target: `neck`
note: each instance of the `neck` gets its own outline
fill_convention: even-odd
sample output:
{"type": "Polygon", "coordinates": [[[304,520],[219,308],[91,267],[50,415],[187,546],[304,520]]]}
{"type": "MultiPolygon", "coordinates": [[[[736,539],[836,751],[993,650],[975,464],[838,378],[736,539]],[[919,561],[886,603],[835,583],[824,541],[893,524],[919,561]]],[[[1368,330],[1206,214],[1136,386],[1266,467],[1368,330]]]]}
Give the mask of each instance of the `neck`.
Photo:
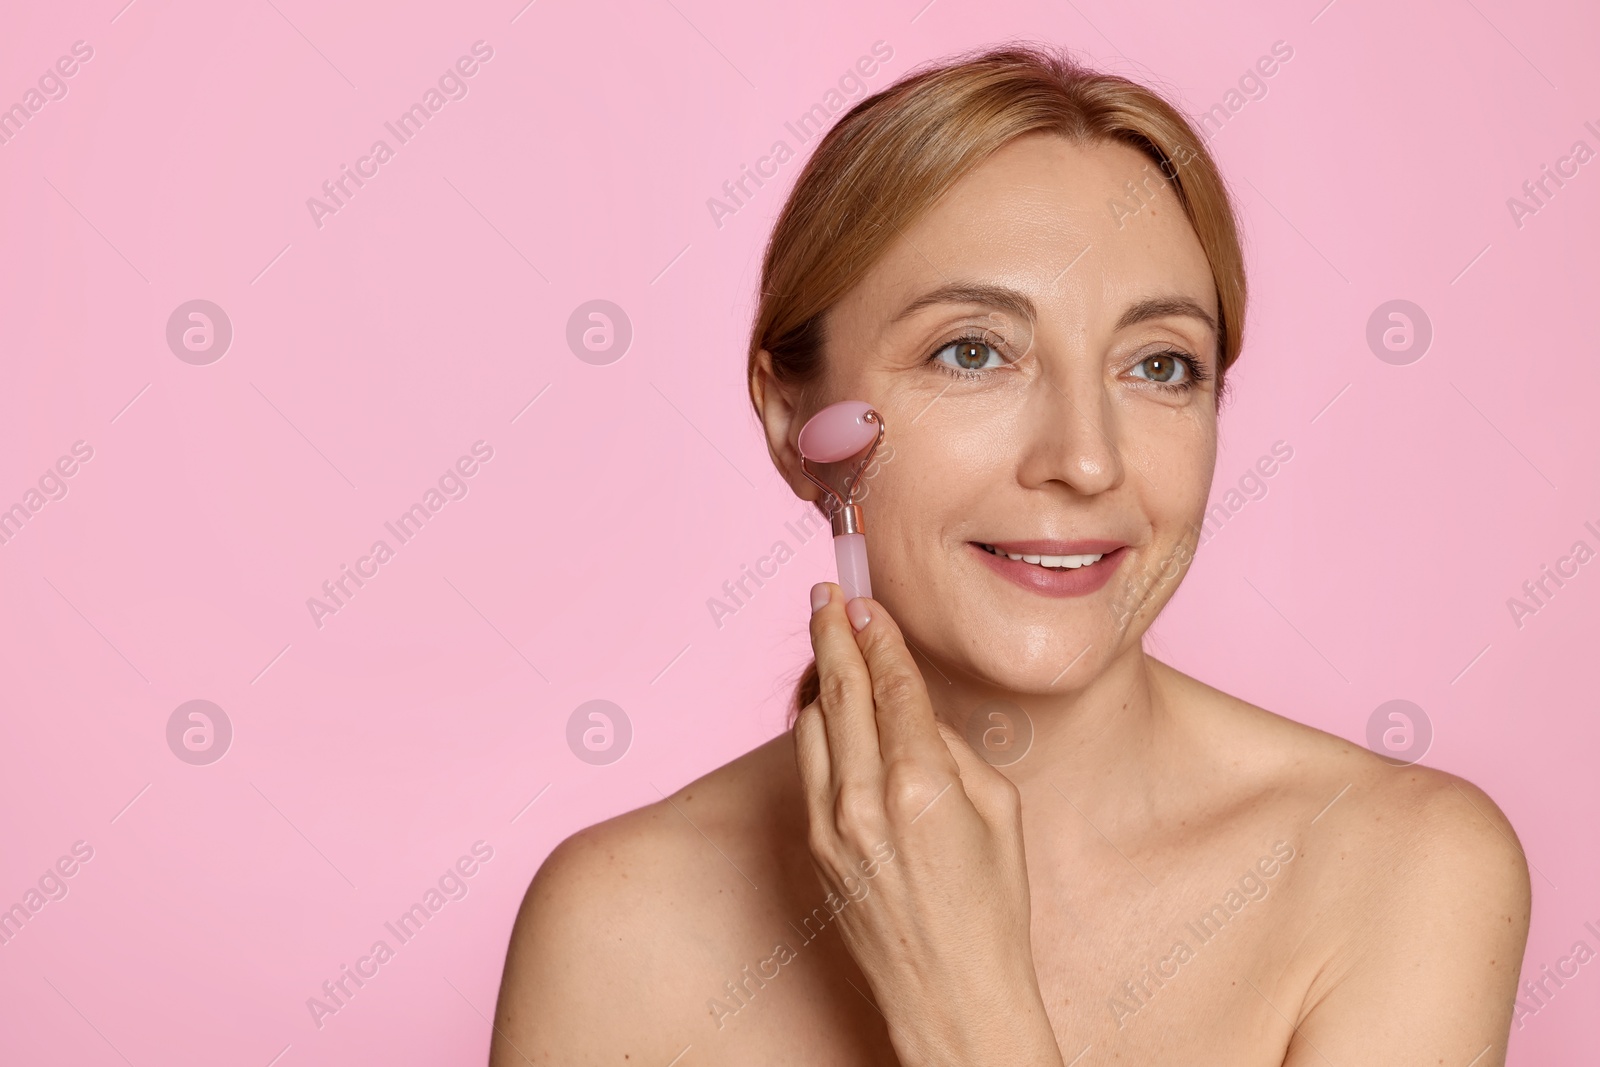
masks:
{"type": "Polygon", "coordinates": [[[1079,687],[1044,693],[1014,691],[958,674],[917,655],[936,717],[966,737],[974,749],[1021,789],[1025,805],[1031,795],[1041,794],[1060,804],[1059,789],[1077,805],[1125,801],[1131,793],[1143,793],[1156,774],[1158,742],[1170,724],[1171,669],[1146,655],[1137,641],[1079,687]]]}

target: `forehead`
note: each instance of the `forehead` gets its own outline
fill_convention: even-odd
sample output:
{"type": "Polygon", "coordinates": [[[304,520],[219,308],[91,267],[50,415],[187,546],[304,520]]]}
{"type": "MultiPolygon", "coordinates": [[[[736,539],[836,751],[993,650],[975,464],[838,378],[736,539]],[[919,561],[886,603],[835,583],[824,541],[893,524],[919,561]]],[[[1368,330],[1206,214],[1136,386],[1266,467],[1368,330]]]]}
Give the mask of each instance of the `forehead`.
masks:
{"type": "Polygon", "coordinates": [[[1154,161],[1133,147],[1118,143],[1075,144],[1058,135],[1038,133],[1014,139],[966,175],[929,210],[900,232],[862,281],[836,308],[843,325],[860,329],[881,327],[921,293],[948,283],[977,280],[1011,286],[1030,295],[1042,316],[1067,315],[1083,324],[1112,319],[1127,304],[1147,296],[1176,293],[1189,296],[1216,316],[1217,298],[1208,260],[1177,198],[1154,161]]]}

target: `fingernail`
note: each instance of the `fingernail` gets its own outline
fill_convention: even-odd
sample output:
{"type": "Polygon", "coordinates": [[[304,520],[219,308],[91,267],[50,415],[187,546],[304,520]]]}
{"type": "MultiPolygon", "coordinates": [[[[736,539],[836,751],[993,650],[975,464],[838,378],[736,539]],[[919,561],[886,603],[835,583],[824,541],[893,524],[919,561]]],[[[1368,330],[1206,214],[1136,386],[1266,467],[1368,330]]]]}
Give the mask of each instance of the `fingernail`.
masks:
{"type": "Polygon", "coordinates": [[[855,598],[848,602],[846,609],[847,615],[855,631],[859,632],[867,626],[871,618],[870,612],[866,603],[860,598],[855,598]]]}
{"type": "Polygon", "coordinates": [[[810,595],[811,606],[814,613],[830,601],[830,592],[826,583],[817,583],[812,587],[810,595]]]}

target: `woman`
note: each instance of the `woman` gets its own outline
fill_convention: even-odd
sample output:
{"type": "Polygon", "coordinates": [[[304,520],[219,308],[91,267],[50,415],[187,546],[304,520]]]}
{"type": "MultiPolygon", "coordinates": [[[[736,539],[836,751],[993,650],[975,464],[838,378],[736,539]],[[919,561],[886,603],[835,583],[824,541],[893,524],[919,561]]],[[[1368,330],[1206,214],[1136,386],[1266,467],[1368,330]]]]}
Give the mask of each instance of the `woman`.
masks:
{"type": "Polygon", "coordinates": [[[775,464],[801,498],[820,499],[798,464],[797,431],[815,411],[841,399],[869,400],[883,415],[896,458],[875,471],[864,512],[875,596],[844,603],[837,584],[816,588],[810,625],[816,661],[799,683],[793,729],[657,803],[573,835],[552,852],[530,887],[511,940],[496,1022],[492,1064],[1332,1064],[1502,1064],[1529,916],[1528,872],[1511,826],[1481,790],[1444,772],[1389,763],[1355,745],[1228,696],[1146,655],[1140,639],[1188,569],[1212,480],[1222,382],[1241,349],[1246,286],[1232,208],[1213,161],[1185,118],[1149,90],[1044,49],[1011,46],[922,70],[853,108],[818,146],[786,204],[767,250],[750,354],[749,389],[775,464]]]}

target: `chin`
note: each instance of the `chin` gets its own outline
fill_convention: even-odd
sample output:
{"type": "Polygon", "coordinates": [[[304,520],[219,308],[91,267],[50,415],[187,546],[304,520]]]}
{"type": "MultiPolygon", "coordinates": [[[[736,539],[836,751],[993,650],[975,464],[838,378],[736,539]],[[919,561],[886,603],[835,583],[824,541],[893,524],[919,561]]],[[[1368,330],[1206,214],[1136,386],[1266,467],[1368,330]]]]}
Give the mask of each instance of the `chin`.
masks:
{"type": "Polygon", "coordinates": [[[993,687],[1019,693],[1059,694],[1070,690],[1104,666],[1108,650],[1118,651],[1128,637],[1117,628],[1102,597],[1019,605],[997,598],[993,590],[968,590],[966,596],[939,601],[926,633],[941,636],[917,643],[921,651],[936,658],[940,670],[979,679],[993,687]]]}

